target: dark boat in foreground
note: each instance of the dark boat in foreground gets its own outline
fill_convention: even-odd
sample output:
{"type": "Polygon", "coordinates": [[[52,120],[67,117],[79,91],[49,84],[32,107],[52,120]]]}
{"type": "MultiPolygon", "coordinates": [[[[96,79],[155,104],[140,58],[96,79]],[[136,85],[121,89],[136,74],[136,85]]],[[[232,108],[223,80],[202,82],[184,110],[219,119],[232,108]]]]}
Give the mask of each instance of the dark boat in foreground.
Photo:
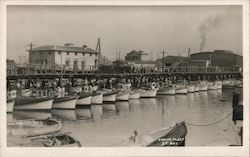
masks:
{"type": "Polygon", "coordinates": [[[41,135],[54,133],[60,131],[62,128],[62,123],[54,119],[48,118],[49,119],[41,120],[30,119],[28,120],[19,120],[11,122],[8,122],[7,126],[7,130],[9,135],[19,136],[26,137],[37,136],[41,135]]]}
{"type": "Polygon", "coordinates": [[[158,147],[177,146],[185,146],[185,138],[187,134],[187,128],[184,121],[180,123],[177,123],[175,126],[167,128],[163,128],[159,130],[157,130],[151,133],[143,135],[136,135],[138,134],[136,130],[134,131],[135,135],[135,136],[130,137],[128,141],[125,141],[121,143],[122,146],[135,147],[158,147]]]}
{"type": "Polygon", "coordinates": [[[44,147],[81,147],[81,143],[77,140],[71,136],[66,133],[62,133],[64,134],[56,134],[44,136],[38,137],[31,139],[31,141],[37,143],[37,142],[41,142],[44,147]]]}

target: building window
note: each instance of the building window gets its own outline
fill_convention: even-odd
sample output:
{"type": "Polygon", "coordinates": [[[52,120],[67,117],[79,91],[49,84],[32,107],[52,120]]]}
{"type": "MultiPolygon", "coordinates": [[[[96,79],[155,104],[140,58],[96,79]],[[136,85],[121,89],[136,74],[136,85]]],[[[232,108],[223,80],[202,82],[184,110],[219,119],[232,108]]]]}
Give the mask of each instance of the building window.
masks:
{"type": "Polygon", "coordinates": [[[86,54],[83,52],[82,55],[83,56],[86,54]]]}
{"type": "Polygon", "coordinates": [[[83,71],[85,66],[85,61],[81,61],[81,66],[83,71]]]}
{"type": "Polygon", "coordinates": [[[67,52],[67,55],[69,55],[69,52],[67,52]]]}
{"type": "Polygon", "coordinates": [[[78,66],[78,61],[74,61],[73,68],[76,70],[78,66]]]}
{"type": "Polygon", "coordinates": [[[59,56],[61,53],[61,51],[58,51],[59,56]]]}
{"type": "Polygon", "coordinates": [[[90,56],[92,56],[92,53],[90,53],[90,56]]]}
{"type": "Polygon", "coordinates": [[[69,66],[70,65],[70,61],[68,60],[66,60],[65,63],[66,66],[69,66]]]}
{"type": "Polygon", "coordinates": [[[77,52],[75,52],[75,56],[77,56],[77,52]]]}

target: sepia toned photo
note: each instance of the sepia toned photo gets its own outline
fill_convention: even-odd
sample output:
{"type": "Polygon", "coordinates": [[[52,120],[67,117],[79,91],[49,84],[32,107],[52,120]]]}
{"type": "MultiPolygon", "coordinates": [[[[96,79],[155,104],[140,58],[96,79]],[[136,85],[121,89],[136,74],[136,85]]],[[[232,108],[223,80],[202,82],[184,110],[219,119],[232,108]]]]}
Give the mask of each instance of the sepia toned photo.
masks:
{"type": "Polygon", "coordinates": [[[60,147],[90,148],[107,148],[114,149],[119,148],[130,149],[134,148],[155,147],[168,150],[168,147],[181,149],[196,147],[203,149],[208,147],[240,149],[248,145],[249,126],[244,125],[247,103],[244,97],[244,88],[249,88],[248,84],[243,83],[247,74],[243,56],[249,58],[249,53],[244,53],[244,30],[243,5],[115,5],[23,5],[6,5],[6,47],[5,70],[6,76],[4,82],[6,98],[1,97],[5,112],[5,127],[6,133],[4,137],[6,146],[0,144],[7,149],[14,148],[41,148],[48,147],[56,149],[60,147]]]}

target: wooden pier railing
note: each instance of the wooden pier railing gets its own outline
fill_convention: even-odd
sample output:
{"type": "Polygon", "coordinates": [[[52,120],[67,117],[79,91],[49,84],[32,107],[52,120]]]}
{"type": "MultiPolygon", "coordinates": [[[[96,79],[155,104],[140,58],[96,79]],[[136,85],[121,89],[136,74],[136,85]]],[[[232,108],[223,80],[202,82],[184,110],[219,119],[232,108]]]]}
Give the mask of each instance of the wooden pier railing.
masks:
{"type": "Polygon", "coordinates": [[[20,78],[39,77],[56,77],[60,76],[67,77],[75,76],[73,77],[94,76],[101,76],[105,77],[105,76],[109,77],[114,76],[114,77],[118,76],[122,77],[123,76],[129,76],[152,75],[167,75],[172,74],[176,75],[181,74],[213,74],[211,75],[218,74],[242,74],[240,67],[212,67],[214,66],[206,67],[192,67],[180,66],[174,67],[152,68],[144,68],[124,70],[117,71],[112,69],[105,71],[98,70],[98,68],[94,66],[86,66],[82,69],[77,67],[63,66],[63,67],[56,65],[40,65],[42,64],[32,65],[27,64],[25,65],[21,65],[11,66],[7,65],[7,78],[10,79],[20,78]]]}

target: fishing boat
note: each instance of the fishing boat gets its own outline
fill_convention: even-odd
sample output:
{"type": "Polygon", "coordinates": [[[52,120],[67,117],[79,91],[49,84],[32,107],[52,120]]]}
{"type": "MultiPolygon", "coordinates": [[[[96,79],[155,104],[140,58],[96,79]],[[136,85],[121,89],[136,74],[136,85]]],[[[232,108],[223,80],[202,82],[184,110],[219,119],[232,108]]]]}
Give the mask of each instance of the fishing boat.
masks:
{"type": "Polygon", "coordinates": [[[89,93],[82,93],[80,94],[76,104],[80,106],[83,105],[90,105],[91,103],[91,101],[93,93],[91,92],[87,92],[89,93]]]}
{"type": "Polygon", "coordinates": [[[7,108],[6,106],[7,113],[9,113],[13,112],[14,109],[15,99],[17,96],[16,90],[10,90],[12,91],[7,91],[7,108]]]}
{"type": "Polygon", "coordinates": [[[157,91],[159,90],[155,89],[142,89],[140,92],[140,98],[152,98],[156,97],[157,91]]]}
{"type": "Polygon", "coordinates": [[[52,106],[54,99],[53,97],[40,97],[42,98],[38,97],[17,97],[15,101],[14,109],[21,110],[21,109],[30,110],[48,110],[52,109],[52,106]]]}
{"type": "Polygon", "coordinates": [[[200,84],[198,83],[196,83],[194,87],[194,91],[197,92],[201,91],[200,90],[200,84]]]}
{"type": "Polygon", "coordinates": [[[136,90],[131,90],[133,91],[130,91],[129,95],[129,99],[139,99],[140,97],[140,91],[136,90]]]}
{"type": "Polygon", "coordinates": [[[7,128],[8,134],[18,136],[27,137],[43,135],[57,132],[61,130],[62,128],[62,123],[54,119],[48,118],[49,119],[41,120],[30,119],[28,120],[19,120],[7,123],[7,128]]]}
{"type": "Polygon", "coordinates": [[[187,134],[187,128],[185,124],[185,122],[180,122],[182,123],[177,123],[174,127],[166,128],[164,128],[153,132],[149,135],[151,136],[153,140],[148,144],[145,146],[150,147],[157,147],[174,146],[185,146],[185,138],[187,134]],[[170,141],[165,141],[165,140],[169,140],[170,141]]]}
{"type": "Polygon", "coordinates": [[[104,90],[102,91],[103,97],[103,102],[115,102],[116,100],[117,91],[109,90],[104,90]]]}
{"type": "Polygon", "coordinates": [[[193,84],[188,84],[187,87],[187,92],[190,93],[191,93],[195,92],[195,85],[193,84]]]}
{"type": "Polygon", "coordinates": [[[40,142],[42,143],[44,147],[80,147],[82,146],[80,142],[80,141],[77,140],[71,136],[66,133],[62,133],[64,134],[56,134],[44,136],[34,138],[30,139],[34,142],[40,142]]]}
{"type": "Polygon", "coordinates": [[[200,89],[198,90],[202,91],[206,91],[208,89],[208,85],[207,81],[201,81],[200,84],[200,89]]]}
{"type": "Polygon", "coordinates": [[[217,90],[218,89],[222,89],[222,81],[216,81],[217,90]]]}
{"type": "Polygon", "coordinates": [[[216,90],[217,88],[217,84],[214,82],[209,82],[208,84],[208,88],[206,89],[211,90],[216,90]]]}
{"type": "Polygon", "coordinates": [[[103,94],[99,92],[94,92],[91,99],[91,104],[102,104],[103,102],[103,94]]]}
{"type": "Polygon", "coordinates": [[[135,136],[130,137],[128,141],[125,141],[120,144],[120,145],[124,146],[137,147],[159,147],[178,146],[185,146],[185,138],[187,134],[187,128],[184,121],[180,123],[177,123],[176,125],[172,127],[164,128],[157,130],[151,133],[145,134],[138,134],[137,130],[134,131],[135,136]]]}
{"type": "Polygon", "coordinates": [[[176,85],[175,92],[175,94],[187,94],[188,90],[187,92],[187,86],[185,85],[176,85]]]}
{"type": "Polygon", "coordinates": [[[163,87],[161,88],[157,91],[158,96],[159,95],[174,95],[175,93],[175,87],[163,87]]]}
{"type": "Polygon", "coordinates": [[[128,101],[130,93],[129,91],[120,90],[117,94],[116,96],[116,100],[119,101],[128,101]]]}
{"type": "Polygon", "coordinates": [[[29,89],[23,89],[22,91],[21,89],[21,93],[22,95],[20,96],[30,96],[32,91],[29,89]]]}
{"type": "Polygon", "coordinates": [[[12,99],[7,99],[7,113],[9,113],[13,112],[14,108],[15,100],[14,98],[12,99]]]}
{"type": "Polygon", "coordinates": [[[55,109],[74,109],[76,108],[76,104],[79,96],[65,96],[63,97],[56,97],[54,100],[52,108],[55,109]]]}

